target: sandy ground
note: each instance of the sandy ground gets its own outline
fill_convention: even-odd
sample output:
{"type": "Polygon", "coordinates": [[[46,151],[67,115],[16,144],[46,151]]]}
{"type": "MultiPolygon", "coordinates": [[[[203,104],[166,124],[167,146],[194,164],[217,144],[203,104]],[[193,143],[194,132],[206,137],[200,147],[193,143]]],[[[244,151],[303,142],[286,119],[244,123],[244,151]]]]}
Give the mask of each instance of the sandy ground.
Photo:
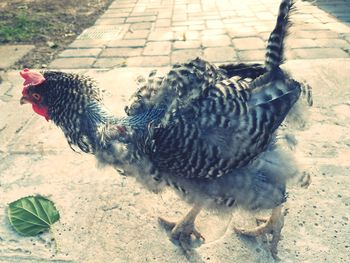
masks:
{"type": "MultiPolygon", "coordinates": [[[[10,72],[4,78],[0,92],[0,262],[187,262],[180,249],[170,241],[167,234],[157,223],[157,216],[180,218],[189,208],[170,191],[157,195],[147,192],[131,178],[122,177],[112,168],[98,169],[93,156],[75,153],[70,150],[62,133],[52,124],[33,114],[29,106],[19,106],[21,82],[17,72],[10,72]],[[34,194],[45,195],[54,201],[61,215],[60,221],[54,225],[53,232],[36,237],[21,237],[11,229],[6,217],[6,208],[8,203],[24,196],[34,194]]],[[[307,129],[296,134],[299,140],[297,156],[304,165],[303,170],[311,175],[312,182],[308,189],[293,185],[289,191],[289,200],[286,205],[289,209],[283,232],[283,239],[279,245],[280,262],[349,262],[350,254],[350,194],[349,166],[350,152],[349,126],[350,118],[350,60],[343,59],[333,60],[290,61],[285,66],[297,80],[306,80],[314,89],[314,106],[308,114],[310,116],[307,129]]],[[[254,215],[235,210],[232,216],[223,217],[211,212],[202,212],[198,218],[198,228],[207,239],[205,243],[198,247],[193,262],[273,262],[264,240],[239,237],[233,233],[232,226],[255,226],[254,215]]],[[[117,113],[121,113],[127,99],[135,87],[133,82],[138,74],[147,74],[148,69],[126,68],[107,71],[90,71],[84,72],[97,79],[106,90],[107,104],[117,113]]]]}

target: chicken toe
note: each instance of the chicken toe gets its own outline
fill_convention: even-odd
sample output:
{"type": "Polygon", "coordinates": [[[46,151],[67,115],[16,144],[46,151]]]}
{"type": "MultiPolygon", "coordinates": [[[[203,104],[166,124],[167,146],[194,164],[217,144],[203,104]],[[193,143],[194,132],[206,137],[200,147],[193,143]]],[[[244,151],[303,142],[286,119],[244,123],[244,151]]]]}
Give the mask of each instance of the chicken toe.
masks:
{"type": "Polygon", "coordinates": [[[270,250],[273,258],[278,259],[277,253],[278,253],[277,247],[278,243],[281,238],[281,231],[283,227],[284,223],[284,218],[285,214],[282,210],[282,206],[278,206],[272,210],[272,214],[270,218],[266,220],[260,219],[257,221],[264,222],[255,228],[251,229],[246,229],[234,227],[234,231],[238,234],[254,237],[261,236],[267,234],[272,234],[272,239],[270,242],[270,250]]]}
{"type": "Polygon", "coordinates": [[[172,240],[178,241],[182,249],[187,253],[192,249],[190,244],[191,239],[191,235],[194,235],[197,239],[206,240],[203,236],[196,228],[194,222],[201,209],[200,206],[195,205],[189,212],[186,216],[176,223],[172,222],[160,217],[159,220],[160,224],[164,226],[167,229],[172,230],[170,235],[172,240]]]}

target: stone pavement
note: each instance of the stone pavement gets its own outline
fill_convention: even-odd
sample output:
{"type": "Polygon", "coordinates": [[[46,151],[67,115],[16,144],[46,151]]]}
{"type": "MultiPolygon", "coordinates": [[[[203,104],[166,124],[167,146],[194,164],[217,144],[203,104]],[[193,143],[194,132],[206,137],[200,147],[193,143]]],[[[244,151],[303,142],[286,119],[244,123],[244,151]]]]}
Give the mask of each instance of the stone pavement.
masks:
{"type": "Polygon", "coordinates": [[[17,61],[22,58],[25,54],[29,53],[31,50],[35,48],[35,46],[33,45],[0,45],[0,71],[9,68],[17,61]]]}
{"type": "MultiPolygon", "coordinates": [[[[274,25],[279,2],[274,0],[124,0],[115,0],[108,9],[97,21],[94,26],[86,30],[64,51],[48,66],[52,68],[65,69],[129,67],[143,67],[166,66],[200,56],[212,62],[253,61],[262,61],[264,57],[266,40],[274,25]]],[[[350,58],[350,29],[349,25],[350,1],[346,0],[327,1],[321,0],[320,4],[325,11],[310,3],[300,1],[296,3],[297,10],[292,17],[293,25],[286,46],[286,54],[288,59],[350,58]],[[333,12],[338,18],[332,17],[333,12]]]]}

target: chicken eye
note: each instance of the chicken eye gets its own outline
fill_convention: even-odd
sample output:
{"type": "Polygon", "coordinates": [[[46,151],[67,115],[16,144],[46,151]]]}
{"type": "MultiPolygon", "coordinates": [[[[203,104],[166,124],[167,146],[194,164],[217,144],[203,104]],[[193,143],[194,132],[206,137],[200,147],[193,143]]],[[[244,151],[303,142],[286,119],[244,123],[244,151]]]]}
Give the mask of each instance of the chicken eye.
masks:
{"type": "Polygon", "coordinates": [[[41,96],[37,93],[33,93],[32,96],[34,99],[39,101],[41,98],[41,96]]]}

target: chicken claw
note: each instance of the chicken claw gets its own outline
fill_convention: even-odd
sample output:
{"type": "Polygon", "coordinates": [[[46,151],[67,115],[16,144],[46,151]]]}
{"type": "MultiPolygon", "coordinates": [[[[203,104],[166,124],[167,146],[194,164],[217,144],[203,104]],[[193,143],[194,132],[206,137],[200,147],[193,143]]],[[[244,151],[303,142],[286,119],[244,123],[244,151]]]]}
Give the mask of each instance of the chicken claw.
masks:
{"type": "Polygon", "coordinates": [[[263,223],[255,228],[249,230],[240,228],[234,227],[234,231],[238,234],[254,237],[256,237],[267,234],[272,234],[272,239],[270,243],[270,250],[273,258],[278,260],[277,252],[277,247],[278,243],[281,238],[281,231],[284,225],[284,216],[287,214],[284,212],[282,212],[282,205],[273,209],[271,217],[268,219],[259,219],[257,220],[263,223]]]}
{"type": "Polygon", "coordinates": [[[187,253],[192,250],[190,243],[191,235],[194,235],[197,239],[205,241],[204,237],[196,228],[194,222],[201,209],[201,206],[194,206],[185,217],[181,219],[178,223],[172,222],[160,217],[159,218],[159,223],[167,229],[172,230],[170,235],[172,240],[178,241],[182,249],[187,253]]]}

